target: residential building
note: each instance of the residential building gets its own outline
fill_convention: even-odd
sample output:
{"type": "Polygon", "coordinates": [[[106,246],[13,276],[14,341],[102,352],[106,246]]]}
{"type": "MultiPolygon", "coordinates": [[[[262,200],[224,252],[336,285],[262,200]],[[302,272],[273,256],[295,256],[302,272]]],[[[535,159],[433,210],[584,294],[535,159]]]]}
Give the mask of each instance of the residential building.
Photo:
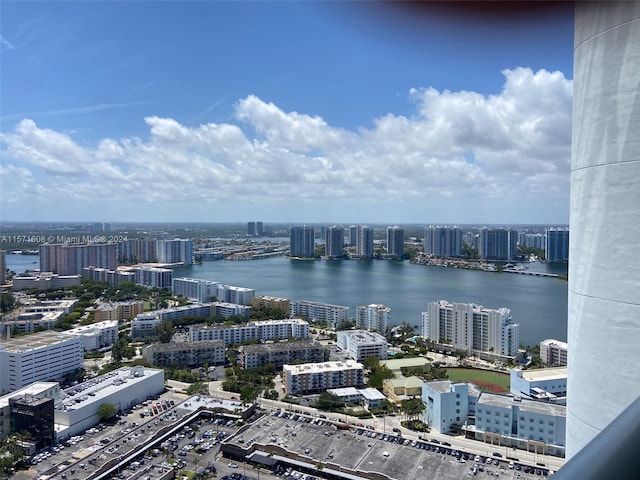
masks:
{"type": "Polygon", "coordinates": [[[335,305],[305,300],[291,302],[291,316],[303,316],[312,322],[322,324],[326,324],[329,329],[334,331],[343,323],[349,321],[350,317],[349,312],[350,308],[346,306],[335,305]]]}
{"type": "Polygon", "coordinates": [[[357,226],[356,233],[355,253],[351,258],[357,258],[368,259],[373,258],[374,252],[374,235],[373,228],[365,225],[357,226]]]}
{"type": "Polygon", "coordinates": [[[239,325],[225,325],[221,324],[209,325],[199,324],[189,326],[189,340],[193,342],[197,341],[212,340],[224,340],[226,345],[246,343],[252,341],[264,341],[299,338],[300,339],[309,338],[309,323],[300,319],[287,319],[285,320],[271,320],[251,322],[239,325]]]}
{"type": "Polygon", "coordinates": [[[566,366],[568,363],[568,344],[559,340],[549,339],[545,339],[540,344],[540,356],[541,362],[545,365],[553,367],[554,366],[566,366]]]}
{"type": "Polygon", "coordinates": [[[42,273],[30,275],[17,275],[13,277],[12,288],[15,291],[36,289],[38,290],[61,289],[80,285],[81,281],[81,275],[60,275],[49,272],[42,272],[42,273]]]}
{"type": "Polygon", "coordinates": [[[551,401],[560,404],[566,403],[567,383],[567,367],[558,367],[556,368],[547,368],[523,370],[515,369],[510,369],[510,392],[514,395],[537,400],[551,401]]]}
{"type": "Polygon", "coordinates": [[[356,327],[358,328],[385,333],[390,321],[390,308],[380,304],[369,304],[371,305],[359,306],[356,309],[356,327]]]}
{"type": "Polygon", "coordinates": [[[131,336],[134,341],[139,341],[149,337],[153,337],[157,335],[157,329],[161,322],[159,317],[154,311],[149,313],[138,314],[131,322],[131,336]]]}
{"type": "Polygon", "coordinates": [[[337,332],[337,345],[345,354],[349,358],[357,362],[362,362],[365,358],[374,356],[382,360],[387,360],[387,342],[384,336],[380,335],[379,333],[362,330],[344,330],[337,332]]]}
{"type": "Polygon", "coordinates": [[[276,297],[270,296],[257,296],[252,299],[252,306],[254,310],[257,310],[265,308],[272,309],[280,309],[285,315],[289,315],[291,308],[291,300],[287,298],[276,297]]]}
{"type": "Polygon", "coordinates": [[[467,431],[477,439],[492,444],[510,446],[542,454],[564,456],[566,440],[566,406],[551,403],[526,399],[516,396],[482,392],[477,401],[475,409],[475,425],[467,431]]]}
{"type": "Polygon", "coordinates": [[[202,303],[208,303],[218,299],[218,289],[221,285],[221,283],[212,281],[185,277],[172,278],[172,292],[174,296],[181,296],[186,298],[193,302],[202,303]]]}
{"type": "Polygon", "coordinates": [[[239,316],[244,318],[248,320],[252,312],[252,307],[245,305],[241,305],[233,303],[223,302],[213,302],[212,305],[212,316],[219,316],[223,317],[227,319],[233,316],[239,316]]]}
{"type": "Polygon", "coordinates": [[[132,300],[132,301],[101,303],[94,309],[94,322],[113,321],[127,321],[133,319],[135,316],[144,312],[144,302],[132,300]]]}
{"type": "Polygon", "coordinates": [[[118,243],[118,258],[121,263],[135,264],[138,263],[154,263],[158,262],[157,243],[157,239],[139,238],[129,239],[118,243]]]}
{"type": "Polygon", "coordinates": [[[193,245],[191,239],[175,239],[171,240],[157,240],[157,247],[158,262],[166,264],[178,264],[191,265],[193,262],[193,245]]]}
{"type": "Polygon", "coordinates": [[[101,282],[105,282],[111,285],[121,285],[125,283],[135,283],[136,281],[135,270],[129,271],[120,269],[116,270],[112,270],[104,268],[88,267],[82,268],[82,276],[94,281],[101,282]]]}
{"type": "Polygon", "coordinates": [[[142,348],[142,356],[152,367],[174,367],[178,368],[195,367],[201,367],[205,362],[211,365],[225,365],[225,345],[223,341],[219,340],[211,341],[187,342],[156,343],[142,348]]]}
{"type": "Polygon", "coordinates": [[[137,267],[134,271],[134,279],[136,284],[151,288],[155,287],[160,288],[165,288],[170,289],[172,285],[172,278],[173,272],[171,269],[154,267],[142,266],[144,267],[137,267]]]}
{"type": "Polygon", "coordinates": [[[65,331],[66,334],[77,336],[81,338],[83,342],[84,352],[89,352],[99,350],[108,350],[118,341],[118,321],[114,320],[110,320],[77,327],[65,331]]]}
{"type": "Polygon", "coordinates": [[[50,300],[44,301],[28,299],[21,299],[21,305],[9,315],[2,317],[0,324],[0,333],[10,332],[15,329],[21,334],[32,333],[42,330],[47,330],[52,329],[61,318],[70,313],[78,300],[50,300]]]}
{"type": "Polygon", "coordinates": [[[405,232],[403,228],[396,226],[389,226],[387,229],[387,255],[392,258],[400,259],[404,256],[405,236],[405,232]]]}
{"type": "Polygon", "coordinates": [[[424,254],[440,257],[458,257],[462,256],[462,232],[460,228],[456,227],[434,226],[430,226],[425,229],[424,254]]]}
{"type": "Polygon", "coordinates": [[[569,259],[569,228],[551,228],[546,230],[545,235],[545,260],[548,262],[567,262],[569,259]]]}
{"type": "Polygon", "coordinates": [[[247,223],[247,235],[254,236],[263,236],[264,232],[264,227],[263,222],[259,221],[251,221],[247,223]]]}
{"type": "Polygon", "coordinates": [[[242,305],[251,305],[255,294],[255,289],[220,284],[217,289],[217,298],[219,302],[224,302],[242,305]]]}
{"type": "Polygon", "coordinates": [[[299,257],[304,258],[313,257],[315,253],[315,233],[313,227],[303,226],[295,226],[290,228],[290,244],[289,255],[292,257],[299,257]]]}
{"type": "Polygon", "coordinates": [[[204,319],[210,318],[213,314],[213,303],[206,303],[204,304],[192,304],[180,306],[157,310],[153,312],[161,321],[176,320],[187,317],[200,317],[204,319]]]}
{"type": "Polygon", "coordinates": [[[507,308],[489,309],[474,304],[452,303],[442,300],[428,304],[428,311],[423,313],[423,336],[439,343],[447,344],[470,353],[477,352],[490,352],[503,357],[513,357],[518,354],[519,342],[519,325],[512,323],[511,311],[507,308]]]}
{"type": "Polygon", "coordinates": [[[344,255],[344,228],[336,226],[326,228],[325,251],[325,256],[328,258],[342,258],[344,255]]]}
{"type": "Polygon", "coordinates": [[[311,363],[320,363],[328,360],[328,353],[321,344],[308,340],[294,341],[268,343],[249,345],[243,345],[238,348],[238,360],[240,365],[246,369],[261,367],[272,363],[279,370],[283,365],[296,362],[311,363]]]}
{"type": "Polygon", "coordinates": [[[364,384],[364,372],[362,364],[349,360],[344,362],[327,362],[311,364],[289,365],[283,365],[283,382],[286,394],[291,395],[302,395],[318,393],[325,391],[332,388],[355,387],[362,387],[364,384]]]}
{"type": "Polygon", "coordinates": [[[515,259],[517,252],[517,231],[512,229],[496,229],[482,228],[479,233],[478,246],[478,253],[481,259],[486,260],[511,261],[515,259]]]}
{"type": "Polygon", "coordinates": [[[345,387],[343,388],[338,388],[328,389],[327,392],[340,398],[345,405],[351,404],[356,405],[362,405],[367,409],[376,409],[382,406],[386,399],[385,395],[381,393],[375,388],[364,388],[358,389],[354,387],[345,387]]]}
{"type": "Polygon", "coordinates": [[[45,381],[60,380],[67,374],[83,368],[84,352],[82,339],[76,336],[48,330],[0,342],[0,392],[11,392],[22,388],[32,383],[45,381]]]}
{"type": "Polygon", "coordinates": [[[115,270],[117,265],[117,245],[113,243],[97,244],[99,243],[89,243],[85,244],[81,243],[51,244],[46,243],[39,246],[40,262],[40,271],[56,273],[61,276],[78,275],[82,273],[83,268],[91,266],[115,270]]]}

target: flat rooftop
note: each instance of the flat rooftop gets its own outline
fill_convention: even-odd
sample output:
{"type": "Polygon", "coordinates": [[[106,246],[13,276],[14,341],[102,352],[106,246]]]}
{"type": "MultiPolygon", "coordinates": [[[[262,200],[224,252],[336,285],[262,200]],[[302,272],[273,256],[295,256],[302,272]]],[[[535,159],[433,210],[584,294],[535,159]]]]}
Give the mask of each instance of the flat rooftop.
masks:
{"type": "Polygon", "coordinates": [[[0,342],[0,350],[12,353],[20,353],[38,349],[64,342],[75,341],[79,341],[75,336],[65,333],[48,330],[31,334],[10,339],[10,340],[0,342]]]}
{"type": "Polygon", "coordinates": [[[482,392],[477,402],[477,406],[483,404],[496,406],[504,408],[510,408],[514,405],[517,405],[521,411],[530,412],[539,414],[559,416],[566,416],[566,408],[565,406],[545,401],[538,401],[521,398],[510,395],[496,394],[488,392],[482,392]]]}
{"type": "Polygon", "coordinates": [[[531,369],[523,371],[521,376],[526,380],[532,382],[536,381],[540,381],[560,379],[567,379],[567,367],[559,367],[557,368],[531,369]]]}

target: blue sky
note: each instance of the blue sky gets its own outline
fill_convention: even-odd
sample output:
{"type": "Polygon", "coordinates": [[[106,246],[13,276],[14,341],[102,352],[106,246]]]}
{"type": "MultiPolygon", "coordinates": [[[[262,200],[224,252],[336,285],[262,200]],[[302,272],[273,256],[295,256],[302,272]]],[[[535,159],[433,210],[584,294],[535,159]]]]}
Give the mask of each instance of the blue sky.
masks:
{"type": "Polygon", "coordinates": [[[204,221],[415,223],[567,223],[571,123],[573,19],[571,8],[554,8],[495,19],[495,15],[427,7],[402,9],[379,3],[355,2],[1,2],[0,7],[0,145],[1,167],[0,216],[1,220],[204,221]]]}

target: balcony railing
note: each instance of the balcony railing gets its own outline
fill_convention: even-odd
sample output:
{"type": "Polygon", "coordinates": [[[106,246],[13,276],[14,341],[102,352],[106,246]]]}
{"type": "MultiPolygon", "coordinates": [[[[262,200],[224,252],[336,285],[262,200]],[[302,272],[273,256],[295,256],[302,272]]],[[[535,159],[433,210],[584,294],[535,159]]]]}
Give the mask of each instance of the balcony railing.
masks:
{"type": "Polygon", "coordinates": [[[554,480],[598,480],[608,478],[618,480],[634,480],[640,478],[640,396],[589,443],[566,463],[554,476],[554,480]]]}

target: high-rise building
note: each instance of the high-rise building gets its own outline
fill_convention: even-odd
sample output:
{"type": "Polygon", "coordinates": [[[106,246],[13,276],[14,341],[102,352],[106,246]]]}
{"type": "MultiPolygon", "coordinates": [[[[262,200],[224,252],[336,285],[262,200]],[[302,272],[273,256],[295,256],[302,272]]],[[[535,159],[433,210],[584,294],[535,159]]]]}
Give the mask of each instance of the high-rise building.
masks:
{"type": "Polygon", "coordinates": [[[332,258],[342,258],[344,254],[344,228],[336,226],[326,228],[325,251],[325,256],[332,258]]]}
{"type": "Polygon", "coordinates": [[[512,323],[511,311],[507,308],[489,309],[474,304],[452,303],[442,300],[437,302],[429,303],[427,312],[423,312],[423,336],[436,342],[449,344],[456,348],[470,352],[487,352],[506,357],[512,357],[518,355],[519,341],[519,325],[512,323]]]}
{"type": "Polygon", "coordinates": [[[193,245],[191,239],[175,239],[171,240],[158,240],[157,243],[158,263],[174,264],[181,263],[185,265],[191,265],[193,262],[193,245]]]}
{"type": "Polygon", "coordinates": [[[247,223],[247,235],[254,236],[263,236],[264,234],[264,226],[263,222],[259,221],[251,221],[247,223]]]}
{"type": "Polygon", "coordinates": [[[117,266],[117,245],[113,243],[98,244],[94,243],[86,244],[43,244],[39,246],[40,258],[40,271],[56,273],[63,276],[82,274],[83,268],[92,266],[98,268],[105,268],[115,270],[117,266]]]}
{"type": "Polygon", "coordinates": [[[130,239],[118,243],[118,257],[121,263],[135,263],[156,262],[158,261],[157,248],[157,239],[138,238],[130,239]]]}
{"type": "Polygon", "coordinates": [[[254,221],[249,221],[251,222],[247,222],[247,235],[254,236],[256,235],[256,222],[254,221]]]}
{"type": "Polygon", "coordinates": [[[172,278],[172,293],[176,296],[182,296],[192,301],[202,303],[207,303],[213,301],[213,297],[217,297],[218,293],[218,289],[221,285],[220,283],[208,280],[181,277],[181,278],[172,278]]]}
{"type": "Polygon", "coordinates": [[[358,232],[358,228],[360,228],[356,225],[353,225],[349,227],[349,246],[355,246],[356,244],[358,232]]]}
{"type": "Polygon", "coordinates": [[[517,253],[517,231],[510,229],[492,229],[484,228],[479,231],[478,250],[479,257],[486,260],[495,260],[510,261],[514,260],[517,253]]]}
{"type": "Polygon", "coordinates": [[[404,254],[404,241],[405,233],[403,228],[396,226],[389,226],[387,229],[387,254],[395,258],[402,258],[404,254]]]}
{"type": "Polygon", "coordinates": [[[374,236],[372,227],[364,225],[357,226],[356,237],[355,253],[357,257],[362,258],[368,259],[373,257],[374,253],[374,245],[373,238],[374,236]]]}
{"type": "Polygon", "coordinates": [[[290,257],[313,257],[315,253],[315,233],[313,227],[303,226],[295,226],[290,228],[290,257]]]}
{"type": "Polygon", "coordinates": [[[371,305],[358,306],[356,310],[356,327],[368,330],[375,330],[384,334],[390,321],[390,307],[378,304],[369,304],[371,305]]]}
{"type": "Polygon", "coordinates": [[[545,235],[545,258],[547,262],[568,261],[569,257],[569,229],[557,229],[553,228],[551,229],[547,229],[545,235]]]}
{"type": "Polygon", "coordinates": [[[382,360],[386,360],[388,356],[388,345],[385,337],[379,333],[362,330],[343,330],[337,332],[337,337],[336,344],[348,357],[356,361],[361,362],[368,357],[374,356],[382,360]]]}
{"type": "Polygon", "coordinates": [[[441,257],[458,257],[462,255],[462,232],[460,228],[454,227],[429,226],[425,230],[425,235],[424,250],[425,254],[441,257]]]}
{"type": "Polygon", "coordinates": [[[640,338],[640,303],[638,299],[640,272],[633,253],[637,247],[637,230],[640,223],[640,135],[640,86],[639,82],[640,60],[637,47],[640,43],[640,2],[576,2],[575,31],[571,176],[568,320],[567,458],[571,458],[640,395],[640,370],[631,359],[635,358],[640,338]],[[594,409],[593,392],[603,392],[594,409]]]}

